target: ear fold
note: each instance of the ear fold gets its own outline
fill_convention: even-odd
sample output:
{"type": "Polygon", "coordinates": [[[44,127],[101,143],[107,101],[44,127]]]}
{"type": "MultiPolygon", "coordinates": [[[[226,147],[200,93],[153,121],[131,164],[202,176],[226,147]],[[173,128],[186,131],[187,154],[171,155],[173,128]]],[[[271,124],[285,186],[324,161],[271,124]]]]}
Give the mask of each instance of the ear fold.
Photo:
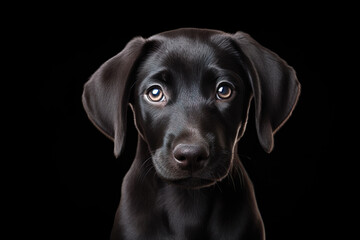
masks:
{"type": "Polygon", "coordinates": [[[121,52],[104,63],[91,77],[84,87],[82,98],[83,105],[88,116],[92,122],[101,132],[114,141],[114,153],[117,158],[121,152],[125,137],[127,113],[127,109],[129,98],[131,84],[129,80],[133,66],[141,53],[145,42],[145,39],[138,37],[130,41],[121,52]]]}
{"type": "Polygon", "coordinates": [[[242,32],[237,32],[234,36],[236,42],[245,56],[245,60],[249,67],[249,77],[254,96],[255,110],[255,116],[257,132],[260,144],[267,153],[271,152],[273,148],[274,142],[273,136],[278,130],[287,120],[290,116],[297,102],[300,92],[300,84],[297,79],[294,69],[290,66],[276,54],[262,46],[248,35],[242,32]]]}

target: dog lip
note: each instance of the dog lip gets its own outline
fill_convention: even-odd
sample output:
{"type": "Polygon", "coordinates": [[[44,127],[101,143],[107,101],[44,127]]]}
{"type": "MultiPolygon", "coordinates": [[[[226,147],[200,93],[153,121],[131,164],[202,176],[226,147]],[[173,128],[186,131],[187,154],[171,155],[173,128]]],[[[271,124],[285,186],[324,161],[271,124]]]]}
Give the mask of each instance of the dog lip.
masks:
{"type": "Polygon", "coordinates": [[[211,168],[206,167],[197,171],[185,170],[176,169],[171,164],[170,166],[163,164],[159,164],[158,158],[158,154],[153,155],[153,164],[155,168],[158,177],[165,182],[179,186],[182,186],[188,188],[201,188],[210,186],[215,184],[223,180],[228,174],[229,168],[226,172],[222,172],[214,171],[218,169],[213,167],[211,168]]]}
{"type": "Polygon", "coordinates": [[[211,179],[200,178],[194,177],[187,177],[185,178],[174,180],[169,181],[173,184],[187,188],[191,188],[194,189],[207,187],[212,185],[216,183],[218,181],[211,179]]]}

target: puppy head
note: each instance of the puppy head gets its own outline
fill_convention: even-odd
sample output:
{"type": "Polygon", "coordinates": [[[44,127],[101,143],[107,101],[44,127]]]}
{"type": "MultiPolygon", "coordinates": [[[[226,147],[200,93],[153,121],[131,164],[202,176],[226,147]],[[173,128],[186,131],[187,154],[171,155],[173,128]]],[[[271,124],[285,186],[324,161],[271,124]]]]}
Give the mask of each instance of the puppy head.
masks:
{"type": "Polygon", "coordinates": [[[122,148],[126,125],[126,111],[131,91],[134,97],[131,104],[139,134],[147,144],[152,157],[153,164],[159,176],[168,181],[190,187],[202,187],[210,185],[226,177],[233,164],[237,143],[245,129],[249,104],[253,96],[255,101],[256,123],[259,140],[265,151],[270,152],[273,147],[273,135],[289,117],[296,103],[300,89],[294,70],[275,54],[259,45],[249,36],[240,32],[233,35],[218,31],[199,29],[179,29],[152,36],[148,39],[137,38],[131,41],[122,52],[102,65],[85,86],[83,97],[83,102],[89,117],[95,125],[115,142],[115,154],[119,155],[122,148]]]}

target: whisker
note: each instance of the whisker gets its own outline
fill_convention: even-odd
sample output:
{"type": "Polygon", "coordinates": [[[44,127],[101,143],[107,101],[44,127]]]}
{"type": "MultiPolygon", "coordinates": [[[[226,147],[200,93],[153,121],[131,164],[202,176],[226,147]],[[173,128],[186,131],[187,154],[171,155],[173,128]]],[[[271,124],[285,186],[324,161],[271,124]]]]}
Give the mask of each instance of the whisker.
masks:
{"type": "Polygon", "coordinates": [[[141,165],[140,168],[143,168],[147,162],[152,158],[151,157],[147,158],[141,165]]]}
{"type": "Polygon", "coordinates": [[[139,174],[140,182],[146,181],[145,180],[145,179],[149,172],[152,170],[153,166],[151,163],[151,157],[148,158],[141,164],[140,169],[142,168],[144,170],[140,172],[143,174],[139,174]]]}
{"type": "Polygon", "coordinates": [[[236,187],[234,178],[232,173],[228,174],[231,175],[229,177],[232,183],[234,190],[236,190],[236,187]]]}
{"type": "MultiPolygon", "coordinates": [[[[215,186],[218,188],[221,193],[222,193],[222,190],[220,185],[218,181],[215,181],[215,186]]],[[[214,176],[213,176],[214,178],[216,177],[214,176]]]]}
{"type": "MultiPolygon", "coordinates": [[[[239,163],[235,164],[234,163],[233,174],[238,177],[240,183],[240,187],[243,188],[244,188],[244,178],[243,169],[241,167],[241,163],[237,162],[239,163]]],[[[238,158],[237,161],[240,161],[238,158]]]]}

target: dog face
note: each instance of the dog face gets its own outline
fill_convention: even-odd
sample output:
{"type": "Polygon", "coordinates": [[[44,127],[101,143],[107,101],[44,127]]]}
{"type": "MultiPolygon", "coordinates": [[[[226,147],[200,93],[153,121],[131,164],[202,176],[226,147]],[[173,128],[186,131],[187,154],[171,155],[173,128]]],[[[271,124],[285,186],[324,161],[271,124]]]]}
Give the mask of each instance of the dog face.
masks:
{"type": "Polygon", "coordinates": [[[245,125],[250,96],[250,89],[245,69],[243,69],[238,52],[232,47],[230,42],[220,41],[223,39],[195,36],[172,37],[166,40],[159,40],[139,66],[134,89],[134,110],[138,129],[140,134],[147,143],[152,156],[153,164],[159,176],[168,181],[190,187],[200,187],[210,185],[222,179],[228,174],[233,162],[235,145],[245,125]]]}
{"type": "Polygon", "coordinates": [[[273,135],[285,122],[291,114],[299,96],[300,86],[293,69],[286,64],[279,56],[260,45],[248,35],[241,32],[229,34],[214,30],[200,29],[179,29],[155,35],[147,39],[138,37],[130,41],[123,51],[106,62],[98,69],[86,84],[83,95],[83,104],[90,119],[105,135],[114,140],[116,157],[121,152],[126,131],[126,114],[129,103],[133,110],[135,123],[141,138],[146,142],[157,174],[163,179],[186,187],[197,188],[211,185],[227,176],[234,164],[237,143],[245,129],[250,99],[254,99],[256,127],[259,141],[265,151],[270,152],[273,147],[273,135]]]}

